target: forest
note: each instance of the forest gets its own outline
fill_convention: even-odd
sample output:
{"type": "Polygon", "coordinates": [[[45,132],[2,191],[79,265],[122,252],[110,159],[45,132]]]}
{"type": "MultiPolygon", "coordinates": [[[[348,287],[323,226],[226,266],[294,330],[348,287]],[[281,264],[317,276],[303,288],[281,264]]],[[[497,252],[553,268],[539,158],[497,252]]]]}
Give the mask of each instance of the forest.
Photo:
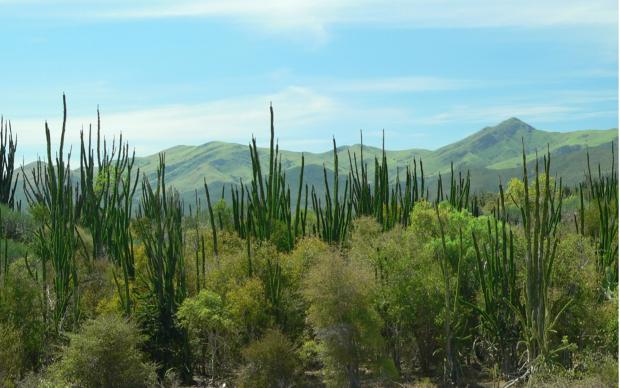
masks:
{"type": "Polygon", "coordinates": [[[429,184],[422,159],[414,159],[390,176],[386,157],[364,158],[364,147],[340,161],[334,139],[333,175],[324,170],[322,188],[304,183],[304,155],[298,177],[288,177],[283,171],[271,108],[269,156],[262,160],[254,137],[247,148],[252,161],[252,179],[213,192],[206,181],[189,204],[166,181],[166,155],[160,154],[157,175],[145,175],[135,163],[135,154],[122,136],[112,141],[102,139],[99,112],[95,127],[82,132],[77,151],[65,144],[67,107],[64,95],[62,129],[45,127],[46,155],[32,170],[16,167],[18,129],[3,119],[0,129],[0,385],[7,387],[299,387],[570,386],[599,387],[618,386],[618,173],[612,156],[610,175],[588,161],[581,184],[566,187],[555,173],[551,152],[542,149],[533,165],[526,160],[527,143],[523,143],[522,177],[499,182],[495,192],[473,192],[469,173],[455,167],[429,184]],[[17,183],[23,185],[25,202],[16,200],[17,183]]]}

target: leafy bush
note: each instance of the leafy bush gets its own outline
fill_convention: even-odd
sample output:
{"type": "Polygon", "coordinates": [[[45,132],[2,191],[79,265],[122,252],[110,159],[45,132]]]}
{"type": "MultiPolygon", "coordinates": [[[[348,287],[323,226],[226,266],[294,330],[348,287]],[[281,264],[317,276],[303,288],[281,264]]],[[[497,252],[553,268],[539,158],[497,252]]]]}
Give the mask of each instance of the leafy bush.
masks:
{"type": "Polygon", "coordinates": [[[269,324],[270,318],[265,302],[265,292],[262,282],[256,278],[249,278],[240,285],[230,290],[226,295],[227,305],[227,310],[230,316],[242,338],[248,340],[257,338],[265,327],[269,324]]]}
{"type": "Polygon", "coordinates": [[[323,349],[321,356],[324,365],[325,379],[329,385],[339,386],[346,384],[357,386],[360,382],[360,367],[364,365],[373,367],[377,365],[383,345],[381,334],[382,321],[373,305],[374,281],[369,267],[364,262],[354,262],[337,254],[323,256],[312,268],[306,280],[304,295],[309,304],[308,319],[323,349]]]}
{"type": "Polygon", "coordinates": [[[233,324],[221,298],[218,294],[208,290],[203,290],[194,297],[186,299],[179,308],[177,315],[180,324],[188,333],[192,350],[202,372],[206,372],[211,376],[219,376],[226,368],[229,357],[231,341],[229,336],[232,332],[233,324]]]}
{"type": "Polygon", "coordinates": [[[237,385],[240,387],[254,387],[258,388],[267,387],[288,387],[293,386],[297,376],[297,369],[300,364],[300,361],[291,342],[280,331],[272,329],[266,332],[265,336],[259,340],[254,342],[243,350],[244,365],[240,370],[237,379],[237,385]]]}
{"type": "Polygon", "coordinates": [[[23,355],[24,351],[22,345],[21,334],[17,328],[10,324],[4,324],[0,323],[0,385],[10,387],[17,380],[18,380],[23,370],[23,355]]]}
{"type": "Polygon", "coordinates": [[[135,325],[118,316],[109,315],[85,322],[79,334],[70,334],[70,344],[62,349],[62,359],[56,365],[52,365],[50,369],[55,370],[67,381],[78,386],[91,387],[142,387],[151,386],[156,383],[156,369],[154,365],[146,362],[143,354],[139,349],[144,339],[135,325]]]}
{"type": "Polygon", "coordinates": [[[46,352],[46,345],[44,337],[45,327],[42,318],[43,314],[41,302],[40,286],[31,275],[24,259],[19,259],[11,264],[5,285],[0,291],[0,322],[6,326],[15,328],[20,337],[21,351],[12,356],[14,362],[18,363],[24,368],[20,372],[38,368],[46,352]]]}

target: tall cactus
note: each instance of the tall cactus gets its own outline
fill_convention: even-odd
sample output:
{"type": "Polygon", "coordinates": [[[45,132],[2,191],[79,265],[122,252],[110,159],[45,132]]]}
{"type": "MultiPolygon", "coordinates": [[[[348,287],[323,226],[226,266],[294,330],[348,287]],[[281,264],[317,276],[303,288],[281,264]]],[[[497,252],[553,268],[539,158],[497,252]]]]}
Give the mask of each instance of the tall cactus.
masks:
{"type": "Polygon", "coordinates": [[[348,152],[350,170],[351,174],[350,187],[354,213],[355,217],[366,216],[373,216],[382,226],[385,231],[399,223],[407,227],[409,220],[409,216],[415,203],[424,198],[424,175],[422,162],[420,159],[421,179],[418,178],[417,161],[413,159],[413,168],[407,166],[405,172],[405,186],[401,186],[398,170],[395,184],[390,183],[388,164],[385,149],[385,142],[382,140],[382,147],[381,162],[375,157],[375,172],[374,185],[371,185],[368,176],[368,167],[364,159],[364,148],[362,135],[360,132],[360,160],[358,165],[357,154],[348,152]]]}
{"type": "Polygon", "coordinates": [[[305,229],[305,213],[307,209],[300,209],[300,199],[303,186],[304,162],[303,154],[299,182],[297,202],[294,220],[292,214],[292,207],[290,191],[286,183],[286,176],[282,169],[281,157],[278,146],[275,140],[274,117],[273,107],[270,105],[270,134],[269,167],[267,175],[263,175],[256,139],[253,137],[249,147],[252,166],[252,180],[248,188],[240,181],[240,187],[231,187],[233,211],[233,223],[238,234],[242,237],[251,236],[260,241],[269,240],[278,228],[285,228],[287,249],[292,249],[296,239],[305,229]]]}
{"type": "MultiPolygon", "coordinates": [[[[600,164],[598,166],[598,175],[594,177],[591,170],[589,152],[587,154],[587,166],[588,170],[587,181],[590,191],[590,198],[596,205],[598,220],[598,228],[597,233],[593,236],[596,242],[598,258],[597,267],[604,277],[604,282],[603,287],[607,293],[613,293],[617,286],[618,281],[618,178],[615,169],[615,162],[614,145],[612,142],[612,155],[611,174],[607,176],[603,176],[600,164]]],[[[584,227],[584,215],[583,192],[581,192],[581,208],[580,213],[582,234],[584,227]]],[[[584,189],[580,186],[581,191],[584,189]]]]}
{"type": "Polygon", "coordinates": [[[93,244],[92,258],[96,259],[106,255],[121,273],[123,278],[123,286],[119,282],[115,271],[114,276],[120,299],[126,314],[130,314],[131,306],[129,282],[134,279],[133,237],[130,226],[132,215],[133,200],[139,177],[139,169],[134,173],[135,152],[130,154],[128,144],[124,144],[122,135],[120,135],[118,145],[114,139],[109,148],[105,139],[101,140],[101,122],[99,108],[97,114],[97,124],[96,141],[93,145],[92,128],[89,128],[87,144],[83,130],[80,134],[80,184],[76,207],[81,222],[91,233],[93,244]]]}
{"type": "Polygon", "coordinates": [[[155,358],[166,368],[183,366],[181,372],[187,379],[188,367],[188,360],[186,336],[175,324],[175,315],[178,307],[186,297],[187,293],[184,257],[183,225],[182,221],[183,205],[178,192],[167,189],[165,181],[165,156],[160,153],[156,185],[154,189],[145,175],[142,184],[142,195],[138,212],[140,220],[137,224],[138,236],[144,245],[147,260],[145,282],[152,306],[156,313],[158,332],[152,340],[155,341],[155,358]],[[172,349],[181,348],[181,359],[172,349]]]}
{"type": "Polygon", "coordinates": [[[47,163],[43,164],[40,159],[30,177],[25,175],[24,188],[29,205],[32,209],[36,208],[42,213],[41,222],[35,233],[35,244],[37,253],[41,261],[41,267],[44,290],[45,310],[45,319],[49,319],[47,312],[51,309],[51,317],[55,331],[62,331],[69,317],[75,324],[79,317],[79,304],[78,279],[77,266],[75,254],[78,247],[79,237],[77,230],[77,214],[74,202],[74,186],[72,182],[69,164],[70,158],[70,152],[65,162],[64,144],[67,114],[66,99],[63,94],[63,120],[59,148],[54,159],[52,155],[50,132],[47,122],[45,124],[47,151],[47,163]],[[53,302],[51,306],[47,303],[50,292],[48,282],[48,267],[51,263],[51,279],[53,290],[53,302]],[[72,300],[73,306],[70,312],[72,300]]]}
{"type": "Polygon", "coordinates": [[[525,250],[525,285],[524,304],[517,306],[512,306],[520,321],[527,350],[527,372],[535,370],[538,360],[545,360],[557,353],[562,348],[553,346],[551,339],[554,327],[563,312],[571,302],[570,300],[558,309],[554,309],[550,304],[550,295],[555,267],[556,250],[559,242],[558,233],[558,226],[561,220],[562,198],[562,182],[551,184],[551,158],[549,149],[543,159],[543,177],[540,176],[539,160],[536,156],[535,169],[534,195],[530,197],[530,191],[525,148],[523,143],[523,174],[524,196],[517,205],[520,209],[526,245],[525,250]]]}
{"type": "Polygon", "coordinates": [[[353,202],[351,198],[349,189],[351,180],[351,172],[345,183],[345,188],[342,197],[339,190],[339,172],[337,148],[335,139],[333,139],[334,170],[333,177],[333,193],[330,193],[327,170],[325,165],[323,169],[325,193],[325,202],[323,205],[313,186],[312,189],[312,203],[316,218],[315,233],[326,242],[340,242],[345,239],[351,221],[352,215],[353,202]]]}
{"type": "Polygon", "coordinates": [[[449,384],[459,385],[462,377],[462,372],[458,357],[457,340],[456,335],[458,323],[457,312],[459,296],[459,291],[460,271],[463,254],[463,238],[461,230],[459,228],[459,246],[458,255],[451,254],[447,246],[444,225],[440,215],[439,204],[436,204],[435,207],[439,228],[441,240],[441,251],[439,259],[440,266],[444,285],[443,286],[445,315],[443,320],[444,324],[444,354],[445,358],[444,373],[444,381],[449,384]],[[456,278],[456,284],[453,284],[453,278],[456,278]]]}
{"type": "Polygon", "coordinates": [[[466,176],[464,178],[461,172],[458,173],[458,177],[455,175],[453,163],[451,161],[450,172],[450,184],[449,193],[446,197],[444,193],[442,176],[440,172],[438,175],[436,201],[439,202],[446,200],[450,203],[452,207],[458,210],[467,209],[470,205],[469,199],[470,191],[470,174],[468,169],[466,176]]]}
{"type": "Polygon", "coordinates": [[[481,326],[483,333],[489,338],[490,342],[486,348],[504,375],[511,378],[516,371],[518,359],[517,352],[517,345],[520,338],[520,329],[518,321],[512,306],[521,306],[520,289],[517,285],[517,272],[515,262],[515,253],[512,230],[508,224],[503,188],[500,182],[499,189],[499,196],[493,217],[487,218],[487,231],[482,239],[472,230],[472,235],[477,262],[477,273],[483,297],[482,307],[470,305],[480,313],[481,326]]]}
{"type": "Polygon", "coordinates": [[[4,121],[4,117],[0,117],[0,203],[7,205],[11,209],[15,208],[14,196],[17,183],[19,176],[19,172],[14,177],[14,168],[15,154],[17,146],[17,139],[13,137],[11,125],[10,121],[4,121]]]}

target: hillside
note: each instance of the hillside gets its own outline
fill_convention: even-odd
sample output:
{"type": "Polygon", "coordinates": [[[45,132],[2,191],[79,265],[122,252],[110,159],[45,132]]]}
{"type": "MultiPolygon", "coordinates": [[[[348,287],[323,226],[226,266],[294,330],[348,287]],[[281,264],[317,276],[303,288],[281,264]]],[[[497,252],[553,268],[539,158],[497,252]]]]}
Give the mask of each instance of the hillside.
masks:
{"type": "MultiPolygon", "coordinates": [[[[563,177],[565,184],[574,184],[582,179],[586,166],[586,149],[590,149],[591,159],[593,166],[601,163],[603,172],[609,171],[611,158],[611,143],[615,142],[617,148],[618,134],[617,129],[599,130],[586,130],[570,132],[552,132],[539,130],[516,118],[511,118],[491,127],[487,127],[459,141],[434,150],[414,149],[395,151],[386,151],[391,178],[395,179],[397,167],[401,169],[417,160],[422,159],[427,180],[432,190],[438,173],[447,174],[453,161],[456,170],[471,170],[473,191],[495,191],[500,177],[503,181],[519,175],[522,156],[522,138],[525,145],[528,161],[533,162],[537,150],[541,155],[548,146],[553,156],[552,168],[563,177]]],[[[251,162],[247,145],[214,141],[198,146],[176,146],[165,150],[167,167],[167,182],[177,188],[187,200],[193,202],[194,193],[196,189],[202,192],[205,178],[214,192],[219,193],[224,185],[236,184],[241,180],[248,182],[251,178],[251,162]]],[[[333,172],[333,150],[320,153],[305,152],[305,182],[322,190],[323,166],[327,167],[330,177],[333,172]]],[[[281,150],[282,163],[292,187],[297,187],[299,171],[301,164],[301,152],[281,150]]],[[[349,170],[349,154],[360,156],[360,144],[337,147],[342,175],[349,170]]],[[[158,154],[137,158],[136,163],[141,172],[154,179],[158,162],[158,154]]],[[[364,159],[369,168],[370,175],[374,174],[374,158],[381,156],[381,149],[371,145],[364,145],[364,159]]],[[[269,152],[268,148],[259,148],[261,159],[266,166],[269,152]]],[[[18,198],[23,198],[23,193],[18,193],[18,198]]],[[[31,169],[29,164],[24,170],[31,169]]]]}
{"type": "MultiPolygon", "coordinates": [[[[511,118],[491,127],[487,127],[457,142],[432,151],[420,149],[385,151],[393,178],[396,173],[396,167],[402,168],[413,163],[413,159],[422,159],[427,178],[431,183],[440,171],[444,175],[450,171],[450,162],[454,163],[456,169],[471,170],[473,190],[495,190],[499,177],[505,180],[520,173],[522,138],[525,144],[528,161],[535,160],[536,151],[543,153],[548,145],[553,157],[553,165],[563,177],[566,183],[571,184],[581,180],[585,171],[586,149],[589,147],[593,166],[600,162],[604,171],[608,171],[611,158],[611,141],[617,144],[618,134],[617,129],[564,132],[552,132],[539,130],[516,118],[511,118]]],[[[178,146],[165,150],[168,169],[167,176],[168,181],[187,196],[197,188],[202,189],[203,177],[218,190],[224,184],[238,183],[240,179],[247,182],[251,176],[251,164],[247,145],[218,142],[211,142],[198,146],[178,146]]],[[[330,150],[322,153],[305,153],[305,182],[321,186],[323,164],[332,172],[334,153],[330,150]]],[[[301,152],[281,151],[283,165],[292,184],[297,181],[301,160],[301,152]]],[[[338,146],[341,173],[349,170],[348,153],[360,155],[360,144],[349,146],[338,146]]],[[[138,159],[137,163],[146,174],[153,174],[158,162],[157,154],[138,159]]],[[[374,158],[381,156],[381,149],[373,146],[364,145],[364,158],[372,173],[374,169],[374,158]]],[[[267,164],[268,148],[261,148],[261,159],[267,164]]]]}

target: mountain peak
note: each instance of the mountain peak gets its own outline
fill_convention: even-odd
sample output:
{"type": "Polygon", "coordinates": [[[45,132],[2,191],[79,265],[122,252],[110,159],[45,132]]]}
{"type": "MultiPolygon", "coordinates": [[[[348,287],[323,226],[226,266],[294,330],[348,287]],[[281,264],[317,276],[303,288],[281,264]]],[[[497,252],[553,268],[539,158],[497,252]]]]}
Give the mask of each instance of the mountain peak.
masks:
{"type": "Polygon", "coordinates": [[[487,132],[492,132],[508,136],[512,136],[516,134],[524,134],[534,132],[535,128],[515,117],[512,117],[508,119],[501,122],[497,125],[493,127],[486,127],[487,132]]]}

